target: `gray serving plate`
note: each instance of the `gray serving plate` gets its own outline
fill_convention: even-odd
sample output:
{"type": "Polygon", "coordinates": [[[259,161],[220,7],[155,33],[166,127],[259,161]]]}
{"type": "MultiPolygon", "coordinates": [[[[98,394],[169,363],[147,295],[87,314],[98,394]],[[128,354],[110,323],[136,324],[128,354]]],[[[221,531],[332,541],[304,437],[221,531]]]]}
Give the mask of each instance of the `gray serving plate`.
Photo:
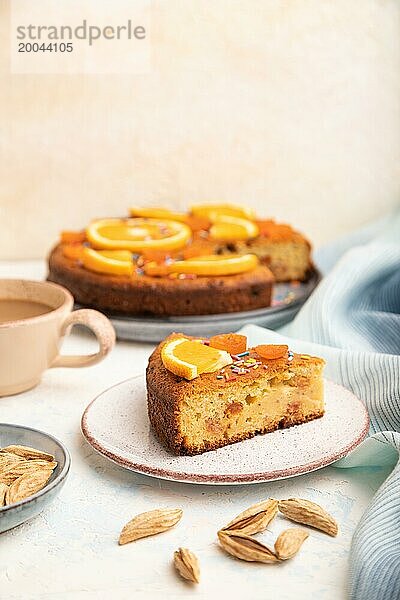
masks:
{"type": "Polygon", "coordinates": [[[0,533],[7,531],[36,516],[51,503],[64,485],[70,466],[70,456],[68,451],[62,443],[52,436],[44,432],[24,426],[0,423],[0,448],[10,445],[20,445],[32,447],[54,455],[58,464],[46,486],[35,494],[28,498],[14,504],[0,508],[0,533]]]}
{"type": "Polygon", "coordinates": [[[316,287],[321,277],[316,269],[305,283],[294,282],[274,284],[272,306],[265,308],[243,312],[196,316],[174,316],[161,318],[141,316],[134,316],[130,317],[107,314],[114,326],[118,339],[122,340],[148,342],[159,342],[172,332],[181,332],[189,335],[207,337],[215,334],[233,332],[250,323],[274,329],[281,327],[292,319],[316,287]]]}

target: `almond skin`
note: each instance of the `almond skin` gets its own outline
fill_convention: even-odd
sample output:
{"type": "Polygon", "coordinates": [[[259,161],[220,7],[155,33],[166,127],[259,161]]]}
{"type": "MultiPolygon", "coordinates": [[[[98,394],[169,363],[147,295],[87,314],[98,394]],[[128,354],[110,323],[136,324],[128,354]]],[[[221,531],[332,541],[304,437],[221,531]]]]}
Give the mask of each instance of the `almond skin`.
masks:
{"type": "Polygon", "coordinates": [[[223,549],[229,554],[241,560],[252,562],[271,563],[277,563],[278,559],[273,551],[271,551],[268,547],[249,536],[236,532],[219,531],[218,534],[219,541],[223,549]]]}
{"type": "Polygon", "coordinates": [[[0,507],[4,506],[5,504],[5,500],[6,494],[8,490],[8,486],[6,484],[2,483],[0,483],[0,507]]]}
{"type": "Polygon", "coordinates": [[[123,527],[119,539],[119,544],[122,545],[135,541],[142,538],[158,534],[171,528],[178,523],[182,516],[183,512],[181,509],[158,509],[152,511],[141,513],[136,516],[123,527]]]}
{"type": "Polygon", "coordinates": [[[51,462],[54,461],[54,456],[48,453],[29,447],[17,445],[11,445],[4,448],[0,451],[14,454],[28,460],[33,459],[37,459],[46,460],[51,462]]]}
{"type": "Polygon", "coordinates": [[[296,555],[303,543],[309,536],[308,532],[299,528],[289,528],[280,533],[274,545],[276,556],[281,560],[286,560],[291,558],[296,555]]]}
{"type": "Polygon", "coordinates": [[[266,500],[253,505],[238,515],[223,528],[222,531],[236,531],[246,535],[252,535],[264,531],[277,514],[278,510],[278,501],[272,498],[266,500]]]}
{"type": "Polygon", "coordinates": [[[200,579],[200,573],[199,562],[195,554],[186,548],[178,548],[180,549],[174,552],[174,564],[175,568],[182,578],[189,581],[193,583],[199,583],[200,579]]]}
{"type": "Polygon", "coordinates": [[[48,468],[46,469],[42,468],[27,472],[15,480],[9,487],[6,493],[5,500],[7,505],[13,504],[31,496],[45,487],[52,474],[52,470],[48,468]]]}
{"type": "Polygon", "coordinates": [[[316,503],[307,500],[296,498],[291,498],[287,500],[280,500],[278,506],[280,512],[287,518],[293,521],[316,528],[334,537],[338,532],[338,525],[334,518],[316,503]]]}
{"type": "Polygon", "coordinates": [[[4,470],[0,473],[0,483],[3,483],[7,485],[11,485],[14,481],[26,473],[31,472],[42,470],[54,470],[58,463],[54,461],[52,462],[44,460],[34,459],[32,460],[22,460],[15,463],[11,465],[8,469],[4,470]]]}

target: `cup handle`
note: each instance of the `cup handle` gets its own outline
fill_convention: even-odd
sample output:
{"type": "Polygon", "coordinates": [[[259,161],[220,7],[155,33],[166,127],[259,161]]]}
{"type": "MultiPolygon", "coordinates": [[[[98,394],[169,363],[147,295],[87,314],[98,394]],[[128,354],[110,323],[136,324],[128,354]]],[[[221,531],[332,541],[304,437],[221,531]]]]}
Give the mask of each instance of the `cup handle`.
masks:
{"type": "Polygon", "coordinates": [[[61,334],[63,336],[69,333],[71,327],[77,324],[83,325],[91,330],[95,335],[99,344],[99,350],[97,353],[88,355],[58,355],[51,365],[52,368],[59,367],[85,367],[93,365],[99,362],[110,352],[114,345],[116,337],[114,329],[112,325],[105,315],[97,311],[89,309],[82,309],[70,313],[63,323],[61,334]]]}

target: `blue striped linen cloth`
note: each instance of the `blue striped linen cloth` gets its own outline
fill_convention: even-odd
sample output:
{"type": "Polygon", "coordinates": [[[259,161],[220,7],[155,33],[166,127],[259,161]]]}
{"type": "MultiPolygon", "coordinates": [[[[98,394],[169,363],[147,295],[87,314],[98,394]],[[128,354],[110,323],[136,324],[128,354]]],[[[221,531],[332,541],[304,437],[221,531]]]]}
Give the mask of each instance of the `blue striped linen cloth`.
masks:
{"type": "Polygon", "coordinates": [[[394,469],[376,494],[357,527],[353,537],[350,555],[349,598],[360,600],[400,600],[400,312],[400,211],[381,220],[377,223],[316,252],[316,263],[325,275],[322,281],[293,321],[278,332],[247,324],[241,331],[248,336],[250,345],[261,343],[285,343],[298,352],[320,355],[327,360],[326,376],[354,392],[367,406],[371,421],[370,435],[354,452],[334,465],[343,468],[362,466],[394,465],[394,469]]]}

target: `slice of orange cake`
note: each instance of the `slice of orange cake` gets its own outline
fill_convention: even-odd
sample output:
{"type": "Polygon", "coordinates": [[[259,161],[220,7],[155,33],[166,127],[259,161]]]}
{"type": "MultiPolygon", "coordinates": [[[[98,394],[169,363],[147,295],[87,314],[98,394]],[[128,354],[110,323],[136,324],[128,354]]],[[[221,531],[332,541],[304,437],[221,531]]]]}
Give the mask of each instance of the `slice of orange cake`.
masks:
{"type": "Polygon", "coordinates": [[[197,339],[181,334],[172,334],[158,346],[150,357],[146,373],[148,412],[152,429],[162,444],[175,454],[184,455],[194,455],[278,429],[300,424],[324,415],[323,384],[322,374],[325,361],[320,358],[291,352],[285,345],[262,345],[248,349],[246,337],[236,334],[225,334],[206,339],[197,339]]]}

